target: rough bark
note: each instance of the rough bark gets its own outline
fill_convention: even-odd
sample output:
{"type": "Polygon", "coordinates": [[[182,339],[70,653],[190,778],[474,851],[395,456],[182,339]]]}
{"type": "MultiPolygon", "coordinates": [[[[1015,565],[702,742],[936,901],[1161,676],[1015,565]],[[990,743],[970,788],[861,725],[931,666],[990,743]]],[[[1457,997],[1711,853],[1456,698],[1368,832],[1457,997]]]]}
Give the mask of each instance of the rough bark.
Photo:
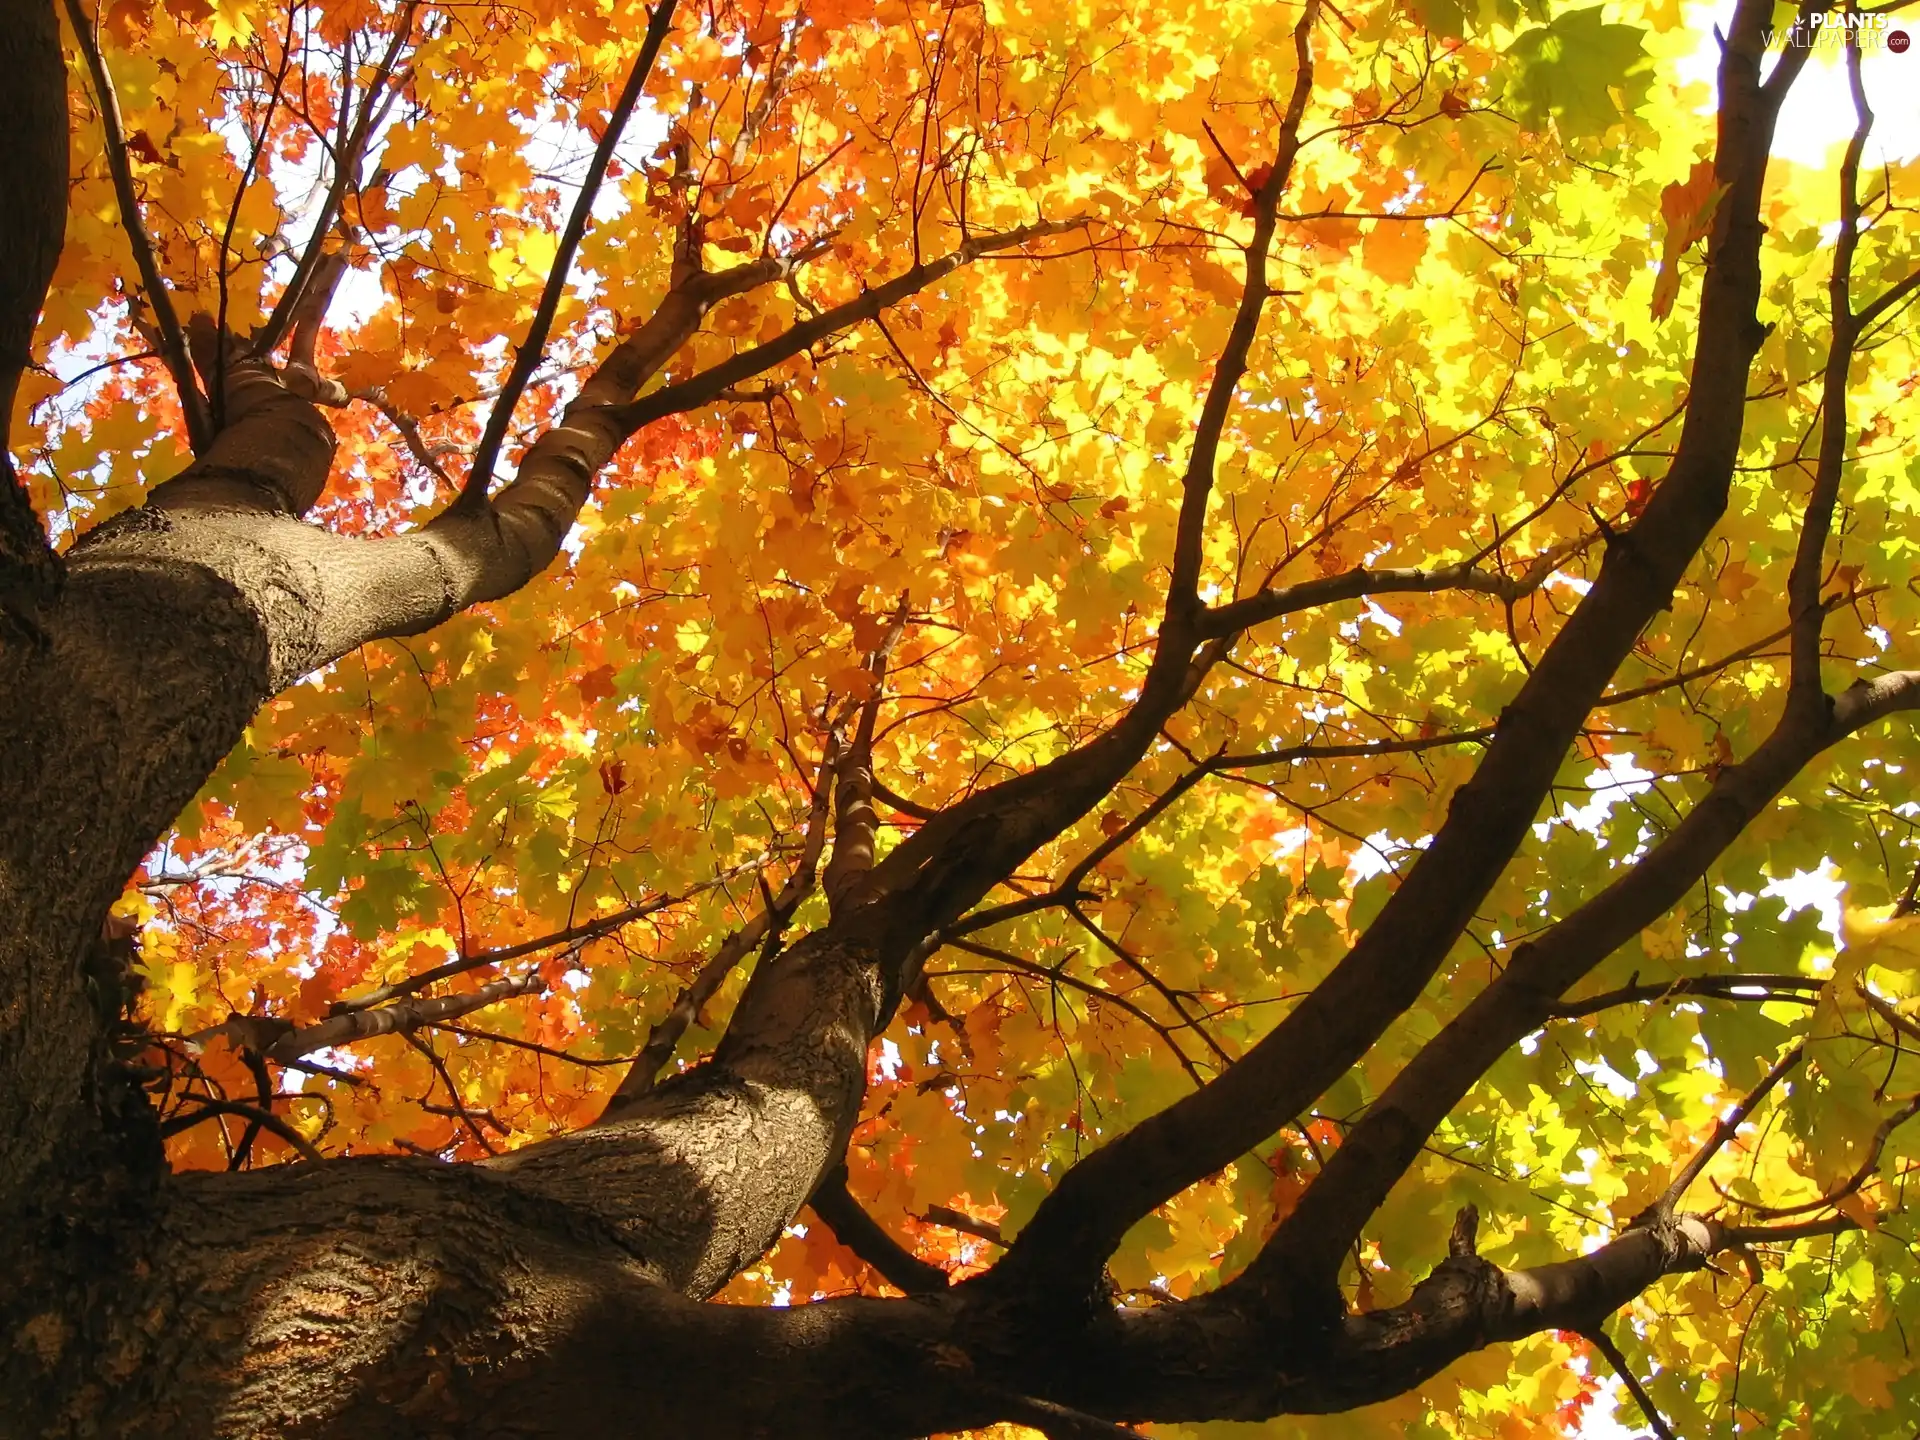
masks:
{"type": "MultiPolygon", "coordinates": [[[[64,68],[59,55],[58,27],[51,7],[34,0],[9,0],[0,7],[0,65],[15,82],[0,89],[0,134],[9,138],[0,151],[0,190],[15,213],[14,223],[0,226],[0,417],[11,417],[20,379],[32,361],[31,336],[64,239],[68,169],[64,68]]],[[[4,444],[0,442],[0,631],[12,631],[17,640],[39,639],[38,612],[58,591],[59,571],[42,526],[4,444]]]]}
{"type": "MultiPolygon", "coordinates": [[[[887,1258],[920,1295],[757,1310],[700,1304],[770,1247],[813,1195],[843,1233],[878,1244],[833,1176],[860,1110],[868,1052],[934,937],[1122,780],[1242,626],[1333,598],[1442,586],[1510,595],[1514,583],[1468,571],[1367,572],[1208,610],[1196,591],[1216,446],[1263,312],[1266,255],[1295,140],[1255,199],[1247,286],[1188,461],[1168,605],[1141,695],[1115,726],[1057,762],[951,806],[869,872],[867,781],[848,791],[829,924],[758,967],[712,1058],[660,1084],[633,1082],[589,1129],[472,1166],[372,1157],[227,1175],[163,1176],[154,1121],[117,1052],[127,955],[102,924],[124,881],[273,693],[372,638],[413,632],[522,585],[553,560],[598,471],[640,423],[706,401],[977,258],[1065,228],[1044,224],[967,243],[694,378],[635,399],[722,297],[781,278],[802,256],[709,274],[683,263],[654,318],[616,348],[498,496],[481,480],[426,530],[381,542],[333,535],[302,519],[324,489],[334,444],[326,418],[266,360],[199,325],[191,339],[220,382],[219,429],[186,472],[70,549],[63,584],[0,626],[0,1282],[0,1433],[148,1436],[684,1435],[913,1436],[1017,1416],[1092,1435],[1113,1420],[1239,1418],[1343,1409],[1400,1394],[1468,1350],[1553,1327],[1581,1327],[1739,1238],[1710,1221],[1659,1211],[1588,1257],[1508,1275],[1473,1254],[1471,1229],[1404,1306],[1349,1316],[1328,1279],[1353,1219],[1370,1213],[1444,1110],[1592,964],[1662,909],[1819,748],[1920,696],[1920,677],[1895,675],[1842,697],[1835,712],[1800,710],[1650,858],[1517,961],[1404,1075],[1244,1280],[1188,1303],[1127,1312],[1100,1295],[1099,1266],[1134,1219],[1271,1132],[1356,1058],[1423,987],[1523,836],[1578,727],[1719,516],[1738,443],[1759,281],[1758,202],[1771,125],[1791,71],[1759,83],[1761,0],[1746,0],[1726,46],[1719,176],[1730,187],[1710,251],[1692,403],[1672,471],[1492,735],[1488,756],[1419,865],[1335,976],[1226,1076],[1072,1170],[1003,1264],[982,1280],[952,1287],[887,1258]]],[[[38,142],[0,159],[28,223],[0,223],[0,355],[9,394],[51,266],[57,42],[46,2],[0,28],[0,52],[25,78],[0,104],[38,142]]],[[[1311,85],[1309,5],[1286,134],[1295,136],[1311,85]]],[[[392,1009],[340,1017],[342,1032],[394,1023],[392,1009]]]]}
{"type": "MultiPolygon", "coordinates": [[[[112,1389],[73,1388],[37,1426],[120,1435],[246,1436],[613,1435],[905,1437],[981,1424],[1008,1413],[1009,1396],[1034,1397],[1109,1420],[1231,1418],[1337,1411],[1398,1395],[1471,1350],[1543,1330],[1588,1325],[1663,1276],[1696,1268],[1731,1238],[1714,1223],[1689,1216],[1635,1230],[1589,1256],[1511,1275],[1467,1253],[1448,1258],[1403,1306],[1354,1317],[1245,1310],[1225,1297],[1104,1316],[1070,1331],[972,1285],[901,1301],[858,1299],[773,1309],[696,1305],[601,1215],[487,1167],[374,1157],[241,1174],[180,1177],[151,1224],[144,1276],[127,1280],[94,1360],[112,1389]]],[[[23,1332],[39,1358],[63,1343],[47,1326],[23,1332]]]]}

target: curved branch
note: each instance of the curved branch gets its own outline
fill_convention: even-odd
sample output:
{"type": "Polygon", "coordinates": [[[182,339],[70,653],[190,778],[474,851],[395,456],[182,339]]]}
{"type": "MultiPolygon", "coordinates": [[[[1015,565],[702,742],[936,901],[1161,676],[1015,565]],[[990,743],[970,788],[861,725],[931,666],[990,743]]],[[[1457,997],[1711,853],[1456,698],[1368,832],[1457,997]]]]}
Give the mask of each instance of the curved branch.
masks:
{"type": "MultiPolygon", "coordinates": [[[[1688,413],[1672,464],[1630,534],[1614,534],[1595,582],[1505,711],[1475,776],[1452,797],[1446,820],[1354,948],[1321,985],[1223,1075],[1127,1132],[1066,1173],[997,1270],[1010,1283],[1040,1284],[1077,1295],[1096,1282],[1103,1261],[1135,1220],[1270,1135],[1339,1078],[1418,997],[1524,839],[1569,747],[1645,625],[1663,606],[1725,508],[1739,448],[1749,369],[1765,332],[1754,314],[1760,291],[1760,200],[1779,95],[1763,95],[1758,84],[1769,0],[1743,0],[1722,63],[1718,173],[1728,188],[1710,245],[1688,413]]],[[[1261,1283],[1288,1290],[1279,1269],[1329,1289],[1355,1220],[1372,1210],[1348,1195],[1332,1214],[1315,1209],[1313,1238],[1300,1247],[1268,1248],[1261,1283]]],[[[1394,1176],[1404,1167],[1398,1152],[1428,1132],[1396,1121],[1394,1176]]],[[[1301,1235],[1309,1203],[1332,1172],[1332,1162],[1287,1222],[1301,1235]]],[[[1351,1137],[1333,1159],[1354,1150],[1351,1137]]]]}
{"type": "Polygon", "coordinates": [[[848,1189],[846,1165],[836,1167],[819,1185],[808,1204],[842,1244],[889,1283],[908,1294],[936,1294],[949,1287],[948,1272],[908,1252],[856,1201],[848,1189]]]}
{"type": "Polygon", "coordinates": [[[245,1119],[250,1129],[264,1129],[284,1141],[306,1160],[313,1163],[324,1163],[326,1157],[294,1127],[262,1106],[227,1100],[195,1097],[192,1109],[163,1123],[160,1128],[161,1135],[169,1138],[210,1119],[229,1116],[245,1119]]]}

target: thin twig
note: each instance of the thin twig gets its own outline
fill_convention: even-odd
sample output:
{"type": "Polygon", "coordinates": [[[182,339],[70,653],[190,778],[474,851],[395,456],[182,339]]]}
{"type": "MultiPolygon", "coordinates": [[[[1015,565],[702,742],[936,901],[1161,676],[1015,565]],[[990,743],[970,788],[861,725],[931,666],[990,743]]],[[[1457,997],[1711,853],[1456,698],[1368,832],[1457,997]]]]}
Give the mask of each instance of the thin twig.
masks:
{"type": "Polygon", "coordinates": [[[390,401],[383,390],[376,387],[349,392],[349,399],[360,400],[373,406],[395,427],[412,456],[438,480],[450,486],[455,483],[440,463],[433,450],[427,443],[416,421],[390,401]]]}
{"type": "Polygon", "coordinates": [[[1805,1057],[1805,1043],[1800,1041],[1787,1050],[1754,1088],[1717,1123],[1713,1133],[1676,1176],[1654,1207],[1656,1214],[1671,1215],[1686,1191],[1700,1175],[1718,1152],[1735,1134],[1761,1100],[1805,1057]]]}
{"type": "Polygon", "coordinates": [[[1697,995],[1723,1000],[1782,1001],[1814,1006],[1826,981],[1810,977],[1781,974],[1726,975],[1686,977],[1663,983],[1632,984],[1580,1000],[1553,1005],[1548,1018],[1559,1019],[1583,1018],[1613,1006],[1697,995]]]}
{"type": "MultiPolygon", "coordinates": [[[[1066,974],[1064,958],[1058,966],[1048,966],[995,946],[951,935],[942,942],[946,945],[984,958],[996,960],[1019,972],[1029,974],[1053,984],[1065,985],[1103,1003],[1110,1004],[1145,1025],[1163,1040],[1197,1087],[1205,1082],[1196,1065],[1176,1041],[1170,1029],[1124,995],[1066,974]]],[[[1198,1022],[1184,1018],[1183,1028],[1198,1029],[1198,1022]]]]}
{"type": "MultiPolygon", "coordinates": [[[[429,1113],[439,1113],[449,1118],[456,1118],[464,1124],[478,1144],[491,1156],[499,1154],[462,1102],[456,1085],[442,1058],[433,1047],[415,1033],[407,1032],[404,1037],[408,1045],[426,1058],[437,1076],[448,1091],[450,1103],[447,1107],[432,1106],[425,1099],[419,1102],[420,1108],[429,1113]]],[[[506,1128],[495,1118],[493,1122],[502,1135],[506,1133],[506,1128]]]]}
{"type": "Polygon", "coordinates": [[[464,955],[399,981],[383,985],[364,995],[335,1002],[331,1008],[335,1015],[366,1010],[424,989],[436,983],[481,967],[501,964],[541,950],[603,938],[631,922],[681,902],[711,886],[704,885],[678,895],[661,896],[539,938],[464,955]]]}
{"type": "Polygon", "coordinates": [[[1633,1397],[1659,1440],[1676,1440],[1676,1437],[1635,1375],[1621,1351],[1599,1327],[1583,1332],[1583,1334],[1605,1358],[1633,1397]]]}
{"type": "MultiPolygon", "coordinates": [[[[250,348],[255,355],[269,355],[289,332],[308,285],[323,256],[324,241],[339,214],[348,188],[354,185],[360,163],[372,133],[383,112],[382,92],[387,89],[402,50],[410,36],[419,0],[407,0],[386,51],[364,93],[353,127],[336,156],[335,172],[307,242],[298,259],[294,273],[265,323],[250,338],[250,348]]],[[[386,96],[388,104],[399,87],[386,96]]]]}
{"type": "Polygon", "coordinates": [[[518,403],[545,350],[557,309],[570,275],[573,260],[591,218],[592,207],[623,131],[649,78],[655,59],[671,27],[676,0],[657,0],[641,48],[607,122],[558,245],[536,312],[504,385],[491,410],[460,494],[462,502],[477,503],[486,499],[495,463],[518,403]]]}
{"type": "Polygon", "coordinates": [[[169,1138],[208,1119],[224,1116],[234,1116],[244,1119],[250,1126],[266,1130],[284,1141],[304,1158],[315,1163],[323,1163],[326,1157],[290,1124],[258,1106],[236,1101],[191,1096],[193,1110],[165,1121],[160,1127],[163,1138],[169,1138]]]}
{"type": "Polygon", "coordinates": [[[488,1030],[446,1021],[428,1021],[422,1027],[442,1031],[463,1037],[490,1042],[528,1051],[566,1063],[589,1068],[630,1065],[638,1058],[638,1054],[600,1058],[581,1057],[568,1051],[488,1030]]]}
{"type": "Polygon", "coordinates": [[[192,449],[200,453],[213,439],[211,411],[195,377],[184,332],[174,310],[149,237],[144,226],[133,181],[117,94],[98,44],[95,29],[77,0],[65,0],[65,7],[93,84],[97,109],[105,137],[104,152],[123,224],[159,336],[158,349],[178,391],[192,449]]]}

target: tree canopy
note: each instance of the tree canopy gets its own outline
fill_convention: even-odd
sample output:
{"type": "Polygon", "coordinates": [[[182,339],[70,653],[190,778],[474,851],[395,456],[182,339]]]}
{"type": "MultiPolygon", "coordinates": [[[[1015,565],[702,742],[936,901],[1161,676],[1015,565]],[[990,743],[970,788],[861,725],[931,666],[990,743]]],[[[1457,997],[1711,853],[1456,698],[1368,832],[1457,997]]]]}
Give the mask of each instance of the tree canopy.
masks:
{"type": "Polygon", "coordinates": [[[1920,609],[1919,292],[1920,162],[1876,136],[1920,78],[1897,13],[1741,1],[1716,21],[1675,1],[615,0],[8,0],[0,304],[11,447],[0,503],[0,1136],[5,1386],[25,1434],[838,1434],[1226,1435],[1579,1435],[1606,1407],[1663,1435],[1908,1435],[1920,1406],[1920,1285],[1906,1185],[1920,1163],[1920,609]],[[1824,67],[1853,102],[1821,165],[1774,154],[1781,108],[1824,67]]]}

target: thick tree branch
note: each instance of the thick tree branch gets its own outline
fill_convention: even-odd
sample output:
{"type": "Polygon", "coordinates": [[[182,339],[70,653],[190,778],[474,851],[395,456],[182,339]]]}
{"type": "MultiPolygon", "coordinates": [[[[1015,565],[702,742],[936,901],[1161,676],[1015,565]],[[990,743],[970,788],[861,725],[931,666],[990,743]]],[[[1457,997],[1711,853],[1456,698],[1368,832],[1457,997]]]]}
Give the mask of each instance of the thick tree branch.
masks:
{"type": "Polygon", "coordinates": [[[1554,1015],[1558,997],[1621,945],[1681,900],[1740,833],[1816,755],[1841,739],[1898,710],[1920,707],[1920,672],[1901,672],[1851,687],[1834,702],[1831,722],[1792,707],[1750,758],[1723,771],[1705,797],[1658,844],[1612,884],[1539,937],[1516,948],[1505,970],[1408,1063],[1345,1140],[1247,1273],[1254,1283],[1276,1284],[1308,1254],[1342,1253],[1441,1120],[1505,1051],[1554,1015]]]}
{"type": "MultiPolygon", "coordinates": [[[[33,336],[64,239],[69,167],[65,66],[60,53],[58,22],[50,0],[32,0],[13,7],[0,31],[0,64],[9,82],[0,89],[0,134],[9,138],[0,153],[0,192],[7,200],[0,212],[0,423],[11,424],[20,379],[33,362],[33,336]]],[[[12,639],[8,625],[35,644],[47,643],[38,614],[58,593],[62,570],[25,485],[18,480],[5,437],[0,437],[0,647],[12,639]]]]}
{"type": "Polygon", "coordinates": [[[823,1180],[808,1203],[817,1215],[832,1231],[835,1237],[858,1258],[875,1269],[887,1282],[908,1294],[930,1294],[944,1292],[950,1283],[947,1273],[938,1266],[922,1260],[901,1246],[853,1197],[848,1189],[846,1166],[840,1165],[823,1180]]]}
{"type": "MultiPolygon", "coordinates": [[[[1727,187],[1710,245],[1688,413],[1673,464],[1630,534],[1616,535],[1594,583],[1506,711],[1474,778],[1452,797],[1448,818],[1353,950],[1306,1000],[1223,1075],[1094,1153],[1063,1177],[996,1272],[1009,1284],[1055,1284],[1074,1294],[1093,1283],[1105,1258],[1136,1218],[1247,1150],[1299,1112],[1353,1063],[1421,992],[1524,837],[1569,747],[1645,624],[1663,606],[1725,507],[1739,446],[1750,362],[1764,335],[1754,313],[1760,289],[1758,212],[1778,98],[1761,95],[1758,76],[1771,9],[1766,0],[1743,0],[1722,63],[1716,172],[1727,187]]],[[[1303,1271],[1328,1288],[1346,1245],[1322,1243],[1373,1209],[1348,1199],[1345,1214],[1327,1216],[1309,1244],[1269,1249],[1262,1282],[1286,1290],[1294,1287],[1278,1270],[1303,1271]]]]}
{"type": "Polygon", "coordinates": [[[299,518],[317,502],[327,483],[336,442],[331,425],[310,400],[290,387],[287,377],[265,358],[247,355],[235,337],[221,333],[209,317],[196,314],[188,324],[189,342],[201,373],[221,383],[221,428],[189,468],[150,492],[147,507],[159,509],[299,518]]]}
{"type": "Polygon", "coordinates": [[[775,915],[771,905],[746,925],[732,933],[702,965],[691,982],[683,988],[664,1018],[650,1028],[640,1053],[610,1099],[607,1115],[612,1115],[653,1088],[661,1072],[670,1061],[681,1037],[729,976],[755,947],[774,933],[775,915]]]}
{"type": "Polygon", "coordinates": [[[226,367],[227,424],[208,452],[178,477],[156,488],[144,510],[100,528],[84,542],[88,558],[105,560],[110,553],[148,563],[165,554],[215,569],[257,608],[272,648],[267,695],[374,638],[418,633],[481,601],[512,593],[553,560],[599,469],[625,435],[604,423],[609,394],[623,395],[683,344],[710,303],[778,277],[794,260],[756,261],[716,275],[698,275],[668,296],[659,313],[611,354],[556,427],[536,440],[515,481],[483,507],[455,505],[420,531],[382,539],[337,535],[295,520],[322,493],[333,449],[332,430],[311,403],[294,393],[265,359],[231,357],[226,367]],[[162,535],[142,522],[159,510],[171,517],[162,535]]]}
{"type": "Polygon", "coordinates": [[[386,1034],[408,1034],[424,1026],[462,1017],[504,1000],[544,990],[546,983],[537,971],[525,975],[492,981],[460,994],[403,1000],[381,1007],[343,1013],[284,1035],[263,1049],[264,1058],[282,1065],[318,1051],[386,1034]]]}
{"type": "Polygon", "coordinates": [[[329,251],[321,258],[293,311],[288,359],[282,378],[292,391],[319,404],[344,407],[352,399],[341,382],[321,375],[316,360],[317,344],[333,299],[349,267],[343,251],[329,251]]]}
{"type": "Polygon", "coordinates": [[[0,176],[8,202],[0,215],[0,416],[11,417],[19,380],[32,363],[32,338],[65,237],[69,160],[65,66],[60,53],[58,24],[50,0],[31,0],[10,10],[9,23],[0,30],[0,64],[5,64],[8,84],[0,90],[0,131],[10,138],[0,157],[0,176]]]}
{"type": "MultiPolygon", "coordinates": [[[[1550,1330],[1593,1331],[1611,1314],[1664,1277],[1700,1269],[1719,1251],[1747,1240],[1710,1218],[1686,1215],[1639,1224],[1589,1254],[1530,1269],[1506,1272],[1472,1252],[1470,1227],[1457,1225],[1451,1252],[1401,1305],[1359,1314],[1247,1309],[1245,1295],[1224,1291],[1119,1317],[1095,1331],[1102,1341],[1087,1354],[1064,1364],[1054,1356],[1050,1397],[1115,1420],[1250,1419],[1286,1413],[1336,1413],[1404,1394],[1473,1350],[1550,1330]]],[[[1767,1238],[1792,1238],[1784,1227],[1767,1238]]]]}

